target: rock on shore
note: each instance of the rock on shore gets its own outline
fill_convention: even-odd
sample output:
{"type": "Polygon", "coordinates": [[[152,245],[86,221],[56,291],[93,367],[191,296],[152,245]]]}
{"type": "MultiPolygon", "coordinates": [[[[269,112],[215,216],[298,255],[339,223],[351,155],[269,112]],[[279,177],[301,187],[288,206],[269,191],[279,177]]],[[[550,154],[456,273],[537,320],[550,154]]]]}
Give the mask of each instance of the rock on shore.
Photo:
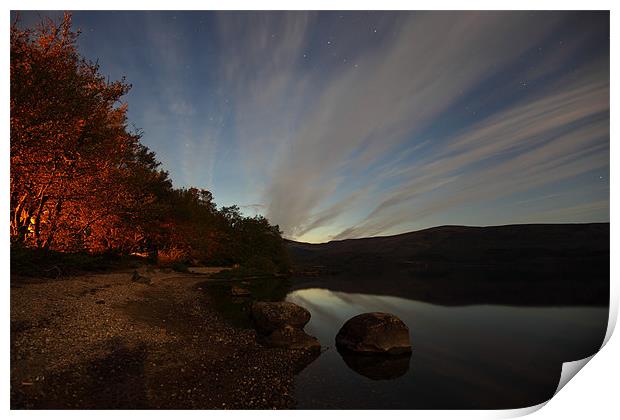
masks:
{"type": "Polygon", "coordinates": [[[252,316],[258,330],[264,333],[269,333],[288,325],[295,328],[303,329],[305,325],[309,322],[311,315],[305,308],[290,302],[255,302],[252,306],[252,316]]]}
{"type": "Polygon", "coordinates": [[[303,331],[304,326],[309,322],[311,315],[305,308],[290,302],[257,302],[252,305],[251,312],[256,328],[259,334],[259,341],[263,344],[269,347],[275,347],[305,350],[313,352],[320,352],[321,347],[319,341],[314,337],[309,335],[303,331]]]}
{"type": "Polygon", "coordinates": [[[202,290],[204,277],[157,270],[150,274],[150,287],[131,281],[132,271],[123,271],[85,275],[55,279],[11,276],[10,350],[10,400],[12,409],[251,409],[292,408],[294,404],[294,375],[310,363],[316,355],[302,350],[266,347],[258,343],[254,329],[232,326],[216,308],[214,297],[202,290]]]}

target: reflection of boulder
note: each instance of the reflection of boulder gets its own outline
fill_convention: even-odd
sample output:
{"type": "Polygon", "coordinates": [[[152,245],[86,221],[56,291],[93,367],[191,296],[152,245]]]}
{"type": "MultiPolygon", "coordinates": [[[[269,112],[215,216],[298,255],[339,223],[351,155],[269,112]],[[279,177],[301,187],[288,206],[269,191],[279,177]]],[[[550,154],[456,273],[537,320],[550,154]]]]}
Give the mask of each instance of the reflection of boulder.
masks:
{"type": "Polygon", "coordinates": [[[251,313],[257,327],[261,332],[266,333],[274,331],[287,325],[301,329],[309,322],[311,315],[305,308],[290,302],[257,302],[252,305],[251,313]]]}
{"type": "Polygon", "coordinates": [[[392,355],[410,353],[411,347],[408,328],[399,318],[391,314],[378,312],[359,314],[348,320],[339,331],[336,337],[336,344],[339,349],[359,353],[383,353],[392,355]]]}
{"type": "Polygon", "coordinates": [[[408,371],[411,357],[411,353],[407,353],[398,355],[374,354],[360,354],[344,350],[339,352],[347,366],[359,374],[374,380],[383,380],[394,379],[404,375],[408,371]]]}
{"type": "Polygon", "coordinates": [[[296,375],[303,371],[307,367],[311,364],[321,355],[320,351],[294,350],[287,350],[291,360],[291,366],[294,373],[296,375]]]}
{"type": "Polygon", "coordinates": [[[317,339],[307,334],[303,331],[303,327],[309,322],[311,315],[307,310],[291,302],[257,302],[252,305],[251,314],[255,324],[258,334],[258,340],[264,345],[271,347],[278,347],[299,350],[304,350],[314,353],[320,353],[321,346],[317,339]]]}

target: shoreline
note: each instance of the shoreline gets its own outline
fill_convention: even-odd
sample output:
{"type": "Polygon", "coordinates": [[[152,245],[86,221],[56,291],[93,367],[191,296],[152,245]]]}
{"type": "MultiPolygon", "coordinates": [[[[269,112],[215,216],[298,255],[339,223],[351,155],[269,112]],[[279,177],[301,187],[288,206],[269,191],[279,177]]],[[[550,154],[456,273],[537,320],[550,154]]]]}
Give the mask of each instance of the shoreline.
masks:
{"type": "Polygon", "coordinates": [[[200,287],[207,276],[166,273],[156,270],[147,274],[152,280],[151,286],[131,282],[131,271],[124,270],[101,274],[74,276],[57,280],[39,279],[24,282],[11,278],[11,409],[103,409],[124,408],[165,409],[294,408],[295,402],[293,397],[294,375],[308,363],[309,355],[304,352],[263,347],[257,343],[254,329],[232,326],[214,307],[213,300],[200,287]]]}

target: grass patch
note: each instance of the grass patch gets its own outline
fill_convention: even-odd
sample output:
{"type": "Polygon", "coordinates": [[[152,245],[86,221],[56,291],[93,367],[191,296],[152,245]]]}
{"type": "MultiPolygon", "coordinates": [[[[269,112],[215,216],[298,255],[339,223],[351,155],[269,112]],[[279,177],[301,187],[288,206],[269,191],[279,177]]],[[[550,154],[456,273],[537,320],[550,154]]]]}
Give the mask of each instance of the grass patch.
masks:
{"type": "Polygon", "coordinates": [[[251,306],[254,301],[283,301],[291,287],[291,280],[288,278],[272,276],[249,281],[221,282],[216,282],[208,281],[201,284],[201,288],[213,299],[212,301],[216,310],[233,325],[240,328],[249,328],[252,324],[250,317],[250,310],[251,306]],[[232,296],[231,291],[232,286],[238,286],[249,290],[251,294],[249,297],[239,298],[232,296]]]}
{"type": "Polygon", "coordinates": [[[209,277],[216,279],[234,280],[238,279],[239,280],[257,278],[280,277],[285,277],[286,271],[284,269],[280,269],[271,259],[264,257],[256,257],[248,259],[248,261],[240,266],[235,266],[234,268],[225,270],[213,274],[209,277]]]}
{"type": "Polygon", "coordinates": [[[271,270],[267,270],[258,268],[244,267],[236,267],[238,268],[227,269],[210,275],[210,278],[228,280],[252,278],[258,278],[277,277],[281,275],[271,270]]]}
{"type": "Polygon", "coordinates": [[[102,272],[115,269],[138,268],[144,264],[144,260],[134,256],[122,256],[110,254],[64,253],[55,251],[17,247],[11,247],[10,254],[10,266],[11,276],[16,275],[28,277],[59,278],[63,276],[74,275],[91,272],[102,272]]]}
{"type": "Polygon", "coordinates": [[[177,262],[170,264],[170,268],[176,272],[189,273],[189,271],[188,266],[183,263],[177,262]]]}

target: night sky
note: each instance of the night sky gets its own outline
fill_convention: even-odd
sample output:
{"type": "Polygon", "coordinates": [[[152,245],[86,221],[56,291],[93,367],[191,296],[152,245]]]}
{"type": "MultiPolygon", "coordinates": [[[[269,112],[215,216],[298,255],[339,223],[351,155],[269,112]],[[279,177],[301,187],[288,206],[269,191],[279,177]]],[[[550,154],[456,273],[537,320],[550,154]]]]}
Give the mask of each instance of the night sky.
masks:
{"type": "MultiPolygon", "coordinates": [[[[143,142],[156,152],[176,186],[195,186],[211,190],[219,206],[238,204],[246,214],[263,214],[284,231],[284,237],[313,242],[399,233],[445,224],[481,225],[609,221],[609,14],[580,12],[224,12],[74,12],[74,26],[82,31],[78,47],[87,58],[99,60],[102,73],[115,80],[124,76],[134,86],[126,98],[131,123],[144,130],[143,142]]],[[[22,25],[31,25],[41,15],[54,16],[58,13],[21,12],[22,25]]]]}

